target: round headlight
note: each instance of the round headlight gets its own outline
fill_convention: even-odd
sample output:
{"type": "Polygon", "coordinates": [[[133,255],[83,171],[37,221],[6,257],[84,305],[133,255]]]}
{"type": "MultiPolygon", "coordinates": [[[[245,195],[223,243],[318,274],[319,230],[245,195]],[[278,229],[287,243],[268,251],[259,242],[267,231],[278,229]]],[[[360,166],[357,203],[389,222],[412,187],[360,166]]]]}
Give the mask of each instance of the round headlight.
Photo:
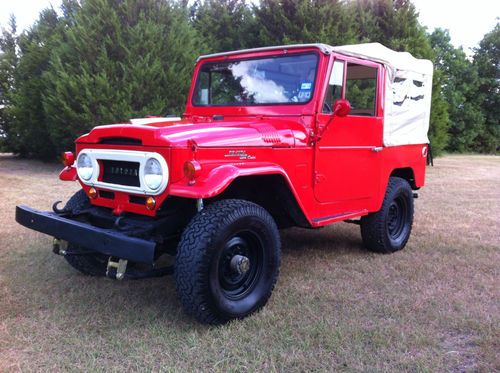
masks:
{"type": "Polygon", "coordinates": [[[144,180],[149,189],[156,190],[161,186],[163,178],[163,172],[161,164],[158,160],[153,158],[149,158],[146,162],[144,170],[144,180]]]}
{"type": "Polygon", "coordinates": [[[92,162],[90,158],[87,154],[83,153],[79,155],[77,162],[77,168],[78,174],[82,179],[86,181],[90,180],[93,174],[94,169],[93,168],[92,162]]]}

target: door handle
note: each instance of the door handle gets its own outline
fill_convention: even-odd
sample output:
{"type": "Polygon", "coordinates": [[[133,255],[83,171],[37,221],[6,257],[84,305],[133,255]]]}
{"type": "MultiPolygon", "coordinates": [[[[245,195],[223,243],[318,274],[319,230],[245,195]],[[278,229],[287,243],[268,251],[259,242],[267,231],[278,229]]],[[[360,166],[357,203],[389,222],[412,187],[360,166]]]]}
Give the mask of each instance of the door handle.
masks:
{"type": "Polygon", "coordinates": [[[379,152],[383,150],[383,147],[373,147],[371,150],[374,152],[378,153],[379,152]]]}

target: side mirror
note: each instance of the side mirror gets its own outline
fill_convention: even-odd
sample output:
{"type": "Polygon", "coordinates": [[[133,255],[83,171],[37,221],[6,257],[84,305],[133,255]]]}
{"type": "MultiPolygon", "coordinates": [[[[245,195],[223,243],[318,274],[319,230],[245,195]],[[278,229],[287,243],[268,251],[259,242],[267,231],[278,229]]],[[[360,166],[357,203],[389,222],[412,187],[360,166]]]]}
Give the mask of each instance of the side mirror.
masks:
{"type": "Polygon", "coordinates": [[[344,117],[348,115],[351,109],[351,106],[348,100],[343,99],[339,99],[334,102],[333,108],[333,112],[326,124],[321,125],[318,129],[317,137],[317,141],[321,139],[323,133],[330,124],[335,116],[342,117],[344,117]]]}
{"type": "Polygon", "coordinates": [[[333,115],[335,116],[344,117],[348,115],[351,109],[351,106],[348,100],[343,99],[339,99],[335,101],[333,109],[333,115]]]}

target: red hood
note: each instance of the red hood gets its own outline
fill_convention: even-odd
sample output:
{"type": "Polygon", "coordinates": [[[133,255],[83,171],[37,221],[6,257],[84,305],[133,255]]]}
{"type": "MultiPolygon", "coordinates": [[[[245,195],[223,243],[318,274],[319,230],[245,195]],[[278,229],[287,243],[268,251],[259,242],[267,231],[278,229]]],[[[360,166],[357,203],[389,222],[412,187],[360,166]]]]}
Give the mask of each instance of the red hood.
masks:
{"type": "Polygon", "coordinates": [[[141,139],[144,146],[162,146],[185,147],[193,140],[199,147],[292,147],[297,142],[304,142],[306,138],[306,132],[304,127],[295,121],[277,119],[273,118],[272,123],[268,120],[256,119],[252,120],[199,122],[184,120],[155,123],[151,123],[144,125],[120,124],[94,127],[91,132],[77,139],[77,143],[99,143],[106,139],[115,138],[141,139]]]}

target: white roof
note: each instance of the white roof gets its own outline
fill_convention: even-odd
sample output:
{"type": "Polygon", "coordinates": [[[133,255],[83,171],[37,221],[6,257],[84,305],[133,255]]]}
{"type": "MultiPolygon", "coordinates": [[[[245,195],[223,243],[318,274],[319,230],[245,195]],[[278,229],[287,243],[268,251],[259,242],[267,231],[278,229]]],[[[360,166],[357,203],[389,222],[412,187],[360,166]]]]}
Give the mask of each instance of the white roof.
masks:
{"type": "Polygon", "coordinates": [[[201,59],[217,57],[237,54],[244,53],[267,51],[285,49],[294,49],[311,47],[320,49],[324,53],[331,53],[332,47],[328,45],[320,43],[313,43],[311,44],[297,44],[274,46],[262,47],[256,48],[231,51],[216,53],[205,55],[198,57],[197,61],[201,60],[201,59]]]}
{"type": "Polygon", "coordinates": [[[366,43],[364,44],[360,44],[350,45],[331,47],[331,50],[335,52],[347,55],[371,60],[382,63],[394,70],[402,70],[411,71],[426,75],[432,74],[433,70],[433,66],[431,61],[423,59],[417,59],[407,52],[398,52],[390,49],[379,43],[366,43]]]}

